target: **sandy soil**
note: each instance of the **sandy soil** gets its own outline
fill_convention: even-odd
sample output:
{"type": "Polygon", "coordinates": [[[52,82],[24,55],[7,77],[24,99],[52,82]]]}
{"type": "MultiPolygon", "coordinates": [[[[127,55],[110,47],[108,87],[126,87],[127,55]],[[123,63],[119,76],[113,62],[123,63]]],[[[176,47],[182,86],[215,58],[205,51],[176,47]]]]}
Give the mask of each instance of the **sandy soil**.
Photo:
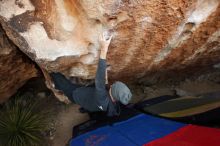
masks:
{"type": "Polygon", "coordinates": [[[65,146],[71,138],[72,134],[72,130],[73,126],[77,125],[89,119],[89,118],[87,114],[80,114],[78,110],[79,106],[75,104],[70,104],[72,105],[68,105],[60,111],[57,117],[56,122],[56,131],[54,134],[54,140],[52,141],[52,145],[55,146],[65,146]]]}

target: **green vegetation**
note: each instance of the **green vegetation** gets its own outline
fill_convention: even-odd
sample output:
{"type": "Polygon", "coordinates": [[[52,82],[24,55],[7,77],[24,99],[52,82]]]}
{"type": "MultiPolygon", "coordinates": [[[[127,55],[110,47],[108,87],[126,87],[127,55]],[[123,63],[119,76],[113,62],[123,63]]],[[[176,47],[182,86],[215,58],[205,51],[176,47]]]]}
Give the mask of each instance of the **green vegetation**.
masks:
{"type": "Polygon", "coordinates": [[[0,110],[0,146],[36,146],[41,145],[44,140],[44,132],[48,127],[48,115],[49,113],[44,110],[40,107],[40,102],[36,100],[26,97],[18,96],[3,105],[2,106],[0,110]]]}

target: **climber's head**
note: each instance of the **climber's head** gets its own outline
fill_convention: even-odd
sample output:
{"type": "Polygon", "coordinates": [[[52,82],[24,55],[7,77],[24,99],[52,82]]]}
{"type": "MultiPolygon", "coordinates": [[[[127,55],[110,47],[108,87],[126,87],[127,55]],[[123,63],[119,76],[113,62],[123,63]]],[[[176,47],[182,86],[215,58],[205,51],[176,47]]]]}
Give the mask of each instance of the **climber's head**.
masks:
{"type": "Polygon", "coordinates": [[[128,104],[132,97],[132,95],[130,89],[123,83],[118,81],[114,83],[111,86],[110,91],[110,95],[114,100],[119,101],[123,104],[126,105],[128,104]]]}

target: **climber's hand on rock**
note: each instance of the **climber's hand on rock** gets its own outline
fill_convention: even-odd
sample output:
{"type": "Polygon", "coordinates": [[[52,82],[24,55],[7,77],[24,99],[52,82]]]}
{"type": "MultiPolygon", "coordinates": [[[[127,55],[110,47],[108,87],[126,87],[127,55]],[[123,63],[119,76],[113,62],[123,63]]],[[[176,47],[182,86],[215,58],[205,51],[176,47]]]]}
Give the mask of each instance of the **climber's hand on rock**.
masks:
{"type": "Polygon", "coordinates": [[[113,35],[112,34],[110,31],[106,31],[104,32],[99,36],[99,40],[101,48],[101,51],[103,51],[107,52],[108,50],[109,45],[111,41],[113,35]]]}

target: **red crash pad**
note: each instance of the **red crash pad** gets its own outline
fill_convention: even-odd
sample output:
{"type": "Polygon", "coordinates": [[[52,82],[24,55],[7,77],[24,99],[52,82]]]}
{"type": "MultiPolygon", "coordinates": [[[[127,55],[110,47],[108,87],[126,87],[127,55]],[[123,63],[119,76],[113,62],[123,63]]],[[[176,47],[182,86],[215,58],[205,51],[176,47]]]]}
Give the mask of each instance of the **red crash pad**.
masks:
{"type": "Polygon", "coordinates": [[[220,146],[220,129],[212,128],[205,127],[192,125],[188,125],[188,126],[183,127],[176,131],[164,137],[153,141],[144,145],[145,146],[220,146]]]}

